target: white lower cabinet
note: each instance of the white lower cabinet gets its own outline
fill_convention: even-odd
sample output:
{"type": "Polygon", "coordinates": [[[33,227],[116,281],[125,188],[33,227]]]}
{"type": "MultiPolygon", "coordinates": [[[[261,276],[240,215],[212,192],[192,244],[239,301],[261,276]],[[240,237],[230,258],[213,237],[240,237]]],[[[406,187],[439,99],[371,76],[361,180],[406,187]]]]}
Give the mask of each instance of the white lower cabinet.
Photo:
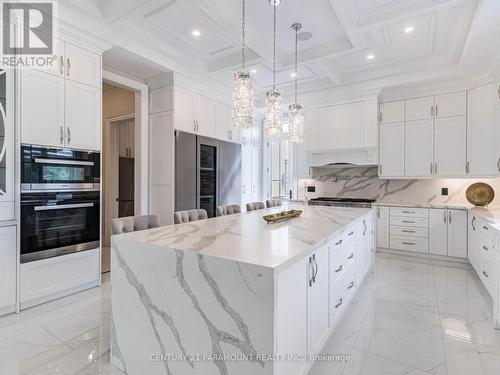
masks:
{"type": "Polygon", "coordinates": [[[389,207],[380,206],[376,208],[377,212],[377,247],[384,248],[389,248],[389,216],[389,207]]]}
{"type": "Polygon", "coordinates": [[[308,353],[319,353],[328,333],[329,323],[329,266],[329,250],[328,246],[323,246],[310,256],[308,262],[308,297],[307,301],[308,309],[308,353]]]}
{"type": "Polygon", "coordinates": [[[16,275],[17,263],[16,256],[17,252],[16,247],[16,226],[10,226],[8,227],[0,227],[0,315],[14,311],[16,303],[16,275]]]}
{"type": "Polygon", "coordinates": [[[275,350],[278,355],[301,355],[305,360],[285,360],[275,361],[276,373],[282,375],[305,375],[313,362],[306,360],[321,352],[323,346],[348,305],[359,285],[369,271],[371,263],[372,227],[372,214],[368,213],[347,228],[339,235],[304,258],[283,270],[278,272],[276,279],[277,299],[275,303],[276,340],[275,350]]]}
{"type": "Polygon", "coordinates": [[[430,254],[449,256],[461,258],[467,258],[467,231],[464,229],[467,228],[467,212],[463,210],[431,209],[429,222],[430,224],[429,249],[430,254]]]}
{"type": "Polygon", "coordinates": [[[85,289],[98,285],[100,276],[99,261],[99,249],[95,249],[57,257],[21,264],[20,269],[20,298],[21,308],[26,308],[85,289]]]}

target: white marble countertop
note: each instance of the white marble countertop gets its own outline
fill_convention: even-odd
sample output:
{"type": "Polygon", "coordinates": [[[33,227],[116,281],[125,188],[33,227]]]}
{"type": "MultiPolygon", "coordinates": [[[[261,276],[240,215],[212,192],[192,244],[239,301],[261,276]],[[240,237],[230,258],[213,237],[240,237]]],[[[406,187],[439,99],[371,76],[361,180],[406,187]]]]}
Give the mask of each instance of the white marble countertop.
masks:
{"type": "Polygon", "coordinates": [[[357,208],[344,208],[302,205],[295,203],[285,203],[283,206],[177,225],[168,226],[144,231],[129,233],[112,237],[118,241],[131,240],[176,250],[193,251],[205,255],[272,268],[283,267],[294,259],[303,256],[326,243],[344,230],[347,226],[368,213],[371,209],[357,208]],[[304,211],[300,217],[273,224],[267,224],[261,216],[293,208],[304,211]]]}
{"type": "Polygon", "coordinates": [[[473,208],[474,206],[470,204],[466,203],[462,204],[456,203],[439,203],[417,202],[376,202],[371,205],[376,206],[381,206],[404,207],[430,208],[454,209],[460,209],[467,210],[473,208]]]}

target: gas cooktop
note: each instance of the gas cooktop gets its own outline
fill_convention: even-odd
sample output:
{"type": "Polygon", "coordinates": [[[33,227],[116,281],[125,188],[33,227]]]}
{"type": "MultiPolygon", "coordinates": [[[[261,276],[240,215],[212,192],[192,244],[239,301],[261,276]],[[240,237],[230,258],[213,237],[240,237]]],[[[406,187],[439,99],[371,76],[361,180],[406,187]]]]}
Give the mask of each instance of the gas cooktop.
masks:
{"type": "Polygon", "coordinates": [[[355,198],[350,198],[328,197],[320,197],[309,200],[309,204],[312,205],[336,206],[339,207],[355,207],[370,208],[372,203],[376,201],[375,199],[355,198]]]}

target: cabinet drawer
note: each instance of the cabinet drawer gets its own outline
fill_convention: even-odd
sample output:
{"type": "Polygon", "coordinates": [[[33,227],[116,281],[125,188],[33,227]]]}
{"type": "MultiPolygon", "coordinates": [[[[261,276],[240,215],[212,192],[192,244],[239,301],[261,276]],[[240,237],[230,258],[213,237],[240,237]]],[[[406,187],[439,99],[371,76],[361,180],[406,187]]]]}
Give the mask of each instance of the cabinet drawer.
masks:
{"type": "Polygon", "coordinates": [[[429,234],[428,228],[411,227],[407,227],[399,226],[393,225],[395,226],[391,226],[390,231],[391,229],[391,235],[398,236],[420,237],[424,238],[428,238],[429,234]]]}
{"type": "Polygon", "coordinates": [[[338,254],[345,248],[346,242],[346,234],[343,234],[338,236],[329,243],[330,253],[331,257],[335,257],[338,254]]]}
{"type": "Polygon", "coordinates": [[[480,260],[478,260],[482,263],[489,264],[493,264],[495,260],[495,251],[493,241],[483,233],[481,233],[480,238],[480,247],[479,251],[480,255],[480,260]]]}
{"type": "Polygon", "coordinates": [[[425,208],[397,207],[391,207],[390,210],[390,216],[394,216],[415,217],[428,218],[429,210],[425,208]]]}
{"type": "Polygon", "coordinates": [[[391,233],[392,231],[392,226],[417,227],[422,228],[428,228],[428,218],[416,217],[395,217],[391,216],[390,220],[391,228],[391,233]]]}
{"type": "Polygon", "coordinates": [[[490,265],[483,262],[481,262],[479,276],[483,284],[489,293],[493,298],[495,298],[494,293],[494,282],[495,278],[493,274],[492,269],[494,269],[489,266],[490,265]]]}
{"type": "Polygon", "coordinates": [[[331,321],[337,321],[348,302],[348,299],[351,293],[354,288],[354,267],[350,267],[345,270],[342,277],[334,281],[331,285],[331,304],[330,308],[331,316],[331,321]]]}
{"type": "Polygon", "coordinates": [[[410,251],[424,253],[428,253],[428,249],[429,247],[427,238],[408,237],[391,235],[390,240],[390,245],[391,249],[394,249],[410,251]]]}
{"type": "Polygon", "coordinates": [[[332,281],[339,279],[344,273],[347,267],[346,260],[347,256],[346,255],[348,249],[344,247],[336,253],[331,253],[330,273],[332,281]]]}
{"type": "Polygon", "coordinates": [[[479,223],[479,230],[481,234],[493,240],[494,236],[494,231],[484,220],[480,220],[479,223]]]}

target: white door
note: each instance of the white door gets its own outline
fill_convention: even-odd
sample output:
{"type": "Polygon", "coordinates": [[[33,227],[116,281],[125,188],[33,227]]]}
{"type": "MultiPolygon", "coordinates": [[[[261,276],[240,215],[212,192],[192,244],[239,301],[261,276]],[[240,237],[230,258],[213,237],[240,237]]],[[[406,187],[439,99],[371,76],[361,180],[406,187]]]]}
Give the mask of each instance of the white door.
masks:
{"type": "Polygon", "coordinates": [[[406,141],[405,154],[405,175],[413,177],[424,177],[432,175],[434,157],[433,159],[434,137],[433,122],[432,118],[427,120],[413,121],[406,122],[405,137],[406,141]]]}
{"type": "Polygon", "coordinates": [[[0,230],[0,308],[15,305],[16,301],[16,252],[17,254],[16,246],[16,226],[11,226],[9,227],[1,227],[0,230]]]}
{"type": "Polygon", "coordinates": [[[448,256],[463,258],[467,258],[468,254],[467,253],[467,211],[463,210],[448,210],[448,256]]]}
{"type": "Polygon", "coordinates": [[[435,169],[434,173],[440,176],[464,176],[466,172],[467,123],[465,115],[456,117],[435,118],[435,141],[434,146],[435,169]]]}
{"type": "Polygon", "coordinates": [[[74,45],[70,43],[65,43],[65,66],[66,78],[70,79],[74,81],[96,87],[101,87],[102,80],[101,75],[101,58],[99,55],[88,50],[74,45]]]}
{"type": "MultiPolygon", "coordinates": [[[[277,277],[276,314],[276,347],[277,353],[294,353],[306,355],[308,342],[307,331],[307,323],[308,305],[307,303],[309,267],[308,258],[297,262],[289,267],[278,273],[277,277]]],[[[279,375],[302,374],[305,365],[304,361],[284,361],[276,361],[279,375]]]]}
{"type": "Polygon", "coordinates": [[[326,334],[328,333],[329,323],[329,250],[328,246],[323,246],[312,255],[311,266],[309,269],[309,276],[308,280],[313,280],[308,285],[308,353],[319,353],[326,334]]]}
{"type": "Polygon", "coordinates": [[[425,97],[406,100],[406,110],[405,117],[406,121],[411,121],[429,119],[433,117],[433,111],[432,111],[434,104],[434,99],[433,95],[428,97],[425,97]]]}
{"type": "Polygon", "coordinates": [[[66,108],[65,114],[66,132],[65,144],[69,147],[82,149],[95,150],[100,149],[101,111],[101,89],[76,82],[66,80],[65,88],[66,108]]]}
{"type": "Polygon", "coordinates": [[[429,229],[430,233],[429,244],[429,253],[431,254],[442,255],[446,256],[448,253],[448,210],[440,209],[430,209],[429,216],[429,229]]]}
{"type": "Polygon", "coordinates": [[[200,95],[194,94],[194,105],[195,113],[194,117],[197,122],[198,126],[197,132],[201,135],[208,137],[215,138],[217,137],[216,122],[216,103],[200,95]]]}
{"type": "Polygon", "coordinates": [[[377,209],[377,247],[384,248],[390,248],[389,241],[390,236],[389,227],[389,207],[383,207],[379,206],[377,209]]]}
{"type": "Polygon", "coordinates": [[[493,102],[494,94],[493,84],[488,84],[468,91],[467,128],[467,154],[469,166],[469,175],[474,176],[491,176],[496,174],[496,155],[494,149],[494,106],[493,102]]]}
{"type": "Polygon", "coordinates": [[[22,143],[59,147],[64,145],[64,79],[54,75],[30,69],[23,69],[21,72],[20,118],[21,130],[21,139],[22,143]]]}
{"type": "Polygon", "coordinates": [[[252,148],[252,167],[251,165],[252,172],[252,198],[251,198],[253,202],[262,200],[262,149],[252,148]]]}
{"type": "Polygon", "coordinates": [[[178,86],[176,86],[174,90],[174,129],[191,133],[195,133],[197,128],[194,119],[194,94],[190,91],[178,86]]]}
{"type": "Polygon", "coordinates": [[[392,123],[388,124],[380,124],[380,166],[379,175],[382,177],[393,177],[404,176],[404,123],[392,123]]]}
{"type": "Polygon", "coordinates": [[[252,145],[253,147],[262,148],[263,146],[262,141],[263,143],[262,126],[260,123],[254,123],[254,125],[252,128],[252,145]]]}
{"type": "Polygon", "coordinates": [[[135,156],[135,119],[130,119],[128,123],[127,124],[127,143],[129,150],[129,157],[134,158],[135,156]]]}
{"type": "Polygon", "coordinates": [[[252,201],[252,148],[248,146],[243,146],[241,149],[241,169],[242,191],[242,198],[241,200],[242,204],[242,208],[245,209],[247,203],[253,202],[252,201]]]}
{"type": "Polygon", "coordinates": [[[380,119],[379,119],[381,123],[385,123],[404,122],[405,118],[405,102],[402,100],[398,101],[383,103],[380,104],[380,119]]]}
{"type": "Polygon", "coordinates": [[[466,114],[467,105],[466,92],[462,91],[463,92],[458,92],[435,96],[435,112],[434,114],[436,118],[448,117],[457,116],[465,116],[466,114]]]}

